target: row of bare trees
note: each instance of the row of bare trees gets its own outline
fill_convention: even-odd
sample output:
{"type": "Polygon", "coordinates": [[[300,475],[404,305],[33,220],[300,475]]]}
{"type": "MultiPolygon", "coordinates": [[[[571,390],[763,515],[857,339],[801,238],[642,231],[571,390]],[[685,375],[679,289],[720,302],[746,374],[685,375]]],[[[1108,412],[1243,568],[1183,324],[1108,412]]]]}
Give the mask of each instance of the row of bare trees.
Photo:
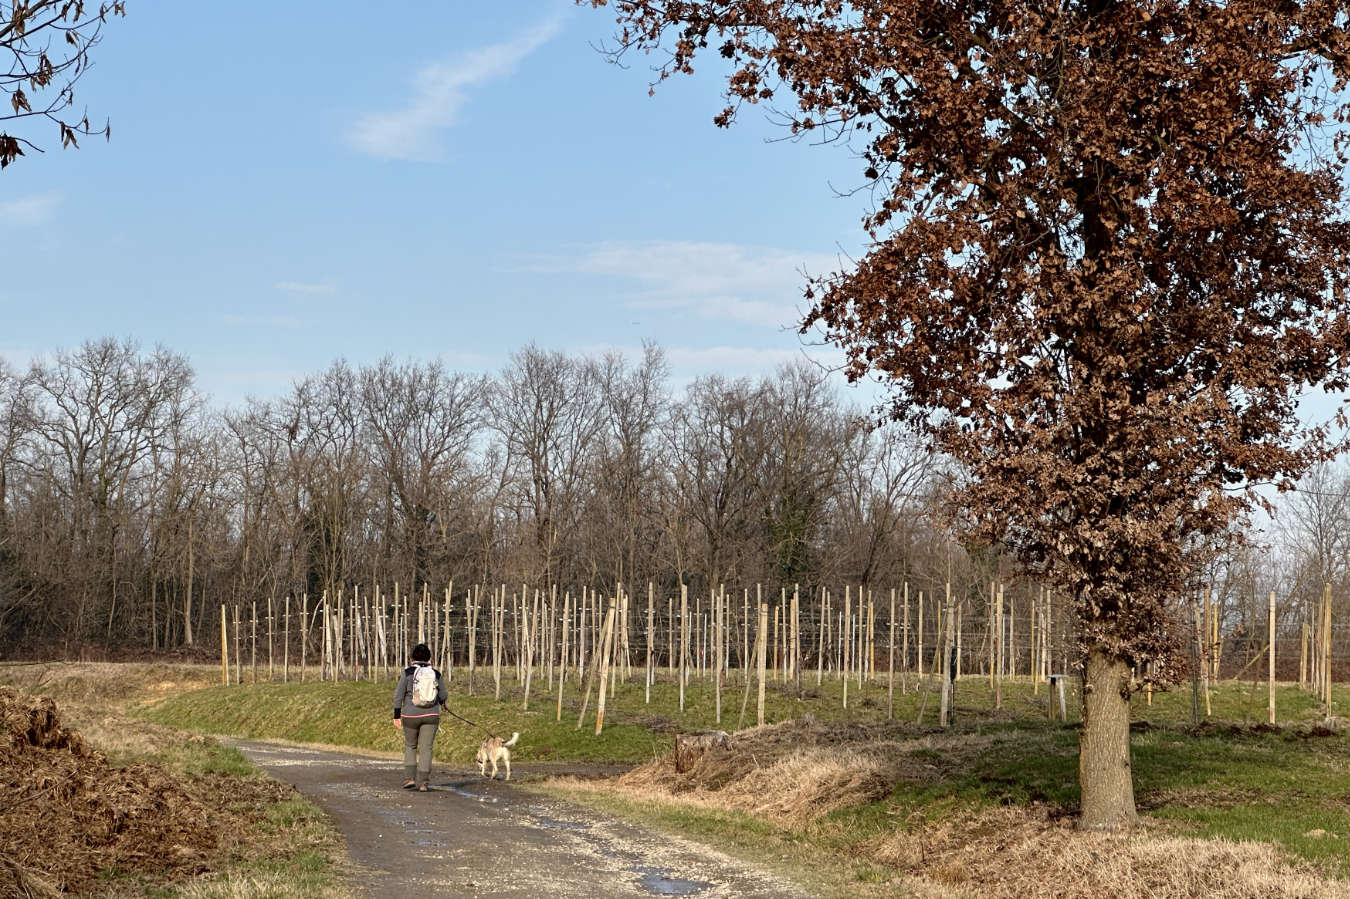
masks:
{"type": "MultiPolygon", "coordinates": [[[[656,583],[668,595],[684,583],[694,596],[725,583],[888,586],[953,582],[961,595],[1012,573],[1005,559],[953,543],[935,506],[948,480],[942,464],[897,433],[871,429],[809,364],[789,365],[758,381],[709,376],[674,389],[660,348],[650,345],[636,361],[617,353],[586,359],[526,346],[494,378],[449,371],[442,364],[392,361],[355,369],[342,361],[297,382],[283,395],[215,411],[197,391],[189,360],[160,347],[147,352],[131,342],[100,340],[55,353],[22,372],[0,360],[0,634],[6,646],[48,649],[91,644],[161,648],[192,645],[217,604],[239,605],[288,595],[340,596],[356,583],[438,592],[448,584],[527,583],[543,587],[656,583]]],[[[1337,598],[1350,593],[1350,473],[1323,466],[1284,500],[1272,535],[1219,549],[1196,578],[1192,597],[1211,589],[1215,641],[1203,643],[1214,677],[1238,672],[1266,645],[1268,592],[1276,591],[1281,667],[1293,664],[1328,583],[1337,598]]]]}
{"type": "MultiPolygon", "coordinates": [[[[291,595],[341,595],[350,585],[399,582],[412,592],[449,583],[686,584],[695,592],[726,581],[891,583],[917,572],[946,577],[954,556],[931,511],[942,473],[932,456],[897,434],[868,428],[813,365],[798,362],[760,380],[707,376],[675,389],[661,350],[649,345],[637,360],[615,353],[586,359],[526,346],[495,377],[452,372],[438,362],[384,361],[362,368],[338,361],[273,398],[251,398],[237,409],[214,410],[196,389],[190,361],[166,349],[107,339],[56,352],[22,371],[0,360],[0,637],[6,646],[71,647],[93,644],[158,648],[192,645],[217,606],[291,595]]],[[[956,549],[957,568],[973,564],[956,549]]]]}

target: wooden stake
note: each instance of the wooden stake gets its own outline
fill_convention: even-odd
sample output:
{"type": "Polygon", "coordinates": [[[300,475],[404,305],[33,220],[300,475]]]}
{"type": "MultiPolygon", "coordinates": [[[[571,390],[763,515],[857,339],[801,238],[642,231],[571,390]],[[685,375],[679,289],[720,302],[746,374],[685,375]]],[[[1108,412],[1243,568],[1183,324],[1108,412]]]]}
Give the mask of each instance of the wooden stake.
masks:
{"type": "Polygon", "coordinates": [[[283,655],[283,683],[289,683],[289,653],[290,643],[289,632],[290,606],[291,594],[288,592],[284,599],[283,655]]]}
{"type": "Polygon", "coordinates": [[[924,656],[923,652],[924,648],[923,643],[924,632],[923,627],[924,612],[923,591],[919,591],[917,597],[917,676],[921,681],[924,675],[924,656]]]}
{"type": "Polygon", "coordinates": [[[645,703],[650,705],[651,697],[651,689],[654,677],[654,665],[653,646],[655,635],[654,600],[654,584],[649,580],[648,592],[647,628],[646,635],[646,670],[645,703]]]}
{"type": "Polygon", "coordinates": [[[715,698],[715,722],[720,724],[722,709],[722,676],[724,664],[723,651],[723,627],[724,593],[710,591],[711,595],[714,636],[714,671],[713,675],[715,698]]]}
{"type": "Polygon", "coordinates": [[[758,689],[757,720],[758,726],[763,726],[765,722],[765,682],[767,650],[768,605],[761,600],[759,607],[758,661],[758,689]]]}
{"type": "Polygon", "coordinates": [[[235,681],[236,685],[242,684],[241,646],[241,637],[240,604],[236,601],[234,608],[234,647],[235,669],[235,681]]]}
{"type": "Polygon", "coordinates": [[[848,705],[848,696],[849,676],[851,660],[851,634],[848,630],[852,627],[851,604],[851,586],[846,584],[845,602],[842,623],[841,634],[843,638],[841,668],[842,680],[842,708],[847,709],[848,705]]]}
{"type": "Polygon", "coordinates": [[[820,613],[818,627],[817,681],[817,687],[822,686],[824,660],[826,647],[825,638],[826,623],[828,618],[827,594],[822,586],[821,591],[820,613]]]}
{"type": "Polygon", "coordinates": [[[563,695],[566,677],[565,678],[569,629],[567,624],[570,620],[570,590],[565,593],[562,616],[560,666],[557,687],[557,704],[556,721],[560,722],[563,703],[563,695]]]}
{"type": "Polygon", "coordinates": [[[679,708],[682,713],[685,707],[685,697],[687,670],[689,627],[687,593],[687,585],[682,583],[680,590],[680,637],[679,660],[679,708]]]}
{"type": "Polygon", "coordinates": [[[301,682],[305,682],[307,678],[307,642],[310,622],[308,617],[307,598],[307,592],[303,592],[302,596],[301,625],[302,629],[301,634],[301,682]]]}
{"type": "Polygon", "coordinates": [[[222,685],[228,685],[229,681],[228,672],[228,648],[226,607],[222,602],[221,607],[221,669],[222,685]]]}
{"type": "Polygon", "coordinates": [[[528,711],[528,703],[532,681],[533,670],[535,665],[534,644],[538,637],[539,625],[539,611],[540,599],[539,592],[536,588],[534,594],[532,615],[526,616],[522,626],[524,630],[523,650],[525,670],[524,695],[521,710],[528,711]]]}
{"type": "MultiPolygon", "coordinates": [[[[903,620],[901,646],[901,672],[908,671],[908,647],[910,640],[910,609],[908,583],[906,580],[903,585],[903,620]]],[[[905,682],[902,676],[902,693],[905,689],[905,682]]]]}
{"type": "Polygon", "coordinates": [[[943,639],[939,645],[940,658],[934,668],[941,675],[940,726],[946,728],[950,722],[951,690],[953,676],[951,656],[951,648],[954,644],[954,617],[951,605],[950,582],[946,582],[946,597],[941,608],[940,623],[945,619],[946,629],[943,639]]]}
{"type": "Polygon", "coordinates": [[[269,683],[273,680],[274,676],[273,635],[274,605],[273,596],[269,594],[267,601],[267,670],[269,683]]]}
{"type": "Polygon", "coordinates": [[[896,615],[895,590],[892,586],[890,590],[890,604],[888,650],[888,720],[894,720],[894,684],[896,615]]]}
{"type": "Polygon", "coordinates": [[[1332,632],[1332,608],[1331,585],[1327,583],[1324,589],[1324,604],[1323,659],[1322,671],[1323,675],[1323,699],[1325,707],[1325,716],[1328,720],[1332,717],[1331,696],[1332,673],[1331,668],[1332,632]]]}
{"type": "Polygon", "coordinates": [[[600,651],[597,656],[600,665],[599,684],[599,693],[597,703],[597,715],[595,733],[597,737],[602,731],[606,700],[606,688],[610,663],[617,606],[612,600],[606,615],[600,651]]]}
{"type": "Polygon", "coordinates": [[[1275,593],[1272,589],[1269,594],[1268,617],[1268,638],[1269,642],[1268,665],[1268,723],[1273,725],[1276,719],[1275,704],[1275,650],[1276,616],[1275,593]]]}
{"type": "Polygon", "coordinates": [[[1002,706],[1002,690],[1004,645],[1003,644],[1003,586],[999,584],[997,591],[995,614],[996,631],[994,635],[995,641],[994,653],[995,665],[997,669],[994,686],[994,709],[999,710],[1002,706]]]}
{"type": "Polygon", "coordinates": [[[1299,689],[1306,689],[1307,683],[1307,626],[1306,619],[1300,622],[1300,638],[1299,689]]]}

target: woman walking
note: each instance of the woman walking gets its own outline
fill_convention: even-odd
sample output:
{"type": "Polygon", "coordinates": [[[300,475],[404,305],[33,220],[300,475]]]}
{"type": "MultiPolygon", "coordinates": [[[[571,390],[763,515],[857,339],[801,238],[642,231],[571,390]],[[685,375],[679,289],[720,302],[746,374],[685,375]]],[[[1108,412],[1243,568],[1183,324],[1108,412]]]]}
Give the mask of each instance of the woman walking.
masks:
{"type": "Polygon", "coordinates": [[[428,792],[434,738],[439,724],[439,710],[446,705],[448,694],[439,672],[430,665],[431,652],[427,644],[418,644],[411,652],[412,664],[402,672],[394,694],[393,724],[402,728],[405,742],[404,766],[406,778],[403,788],[428,792]]]}

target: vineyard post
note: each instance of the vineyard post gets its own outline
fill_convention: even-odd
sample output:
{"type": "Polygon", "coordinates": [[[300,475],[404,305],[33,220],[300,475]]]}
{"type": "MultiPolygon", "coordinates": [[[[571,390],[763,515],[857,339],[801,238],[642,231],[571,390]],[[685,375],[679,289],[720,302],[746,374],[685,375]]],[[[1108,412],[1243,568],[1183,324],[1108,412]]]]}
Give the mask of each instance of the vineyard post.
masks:
{"type": "Polygon", "coordinates": [[[600,667],[595,735],[599,736],[602,732],[606,701],[606,689],[612,654],[616,648],[614,638],[615,622],[617,610],[617,602],[612,600],[606,614],[602,644],[598,656],[600,667]]]}
{"type": "Polygon", "coordinates": [[[680,639],[679,680],[679,708],[682,713],[685,708],[686,670],[686,662],[688,655],[688,630],[687,585],[681,583],[680,612],[680,639]]]}
{"type": "Polygon", "coordinates": [[[1271,590],[1269,594],[1268,615],[1268,638],[1269,642],[1268,665],[1268,723],[1274,725],[1276,716],[1275,711],[1275,650],[1276,616],[1275,591],[1271,590]]]}
{"type": "Polygon", "coordinates": [[[903,673],[908,671],[908,647],[910,639],[910,611],[908,581],[903,582],[903,614],[901,648],[902,692],[906,692],[906,679],[903,673]]]}
{"type": "Polygon", "coordinates": [[[570,611],[570,590],[565,592],[562,616],[559,678],[557,684],[557,700],[556,721],[560,723],[563,701],[563,696],[566,677],[566,665],[569,627],[567,627],[570,611]]]}
{"type": "Polygon", "coordinates": [[[945,599],[940,609],[939,622],[940,641],[938,650],[940,654],[934,669],[940,676],[940,726],[945,728],[950,724],[949,712],[951,703],[952,667],[951,650],[953,646],[953,611],[951,605],[950,581],[946,585],[945,599]],[[941,623],[945,620],[946,627],[945,633],[941,631],[941,623]]]}
{"type": "Polygon", "coordinates": [[[845,601],[841,623],[842,651],[840,668],[842,684],[842,709],[848,709],[848,691],[851,656],[850,651],[852,623],[851,598],[851,585],[845,585],[845,601]]]}
{"type": "MultiPolygon", "coordinates": [[[[590,662],[581,680],[581,688],[583,692],[583,699],[577,721],[576,729],[580,730],[583,724],[585,714],[589,705],[591,692],[594,687],[595,680],[599,673],[600,659],[600,653],[598,649],[591,654],[590,662]]],[[[591,601],[598,617],[599,608],[598,603],[598,598],[592,590],[591,601]]],[[[586,588],[583,587],[583,595],[582,602],[584,611],[586,588]]]]}
{"type": "Polygon", "coordinates": [[[924,612],[923,591],[918,591],[917,598],[917,658],[917,677],[921,683],[924,675],[923,639],[924,635],[924,612]]]}
{"type": "Polygon", "coordinates": [[[996,690],[997,676],[997,635],[998,626],[996,609],[996,593],[994,581],[992,579],[989,584],[989,599],[987,608],[988,638],[987,649],[989,686],[991,693],[996,690]]]}
{"type": "Polygon", "coordinates": [[[721,721],[722,691],[722,668],[723,664],[722,653],[722,612],[723,604],[718,593],[710,590],[710,597],[713,607],[712,615],[714,624],[714,666],[715,720],[719,725],[721,721]]]}
{"type": "Polygon", "coordinates": [[[229,681],[228,676],[228,647],[226,608],[224,602],[221,605],[221,669],[222,685],[228,685],[229,681]]]}
{"type": "Polygon", "coordinates": [[[528,711],[528,703],[532,682],[532,677],[534,666],[534,644],[538,634],[538,621],[540,598],[537,588],[534,592],[532,614],[527,615],[522,625],[524,629],[523,649],[525,669],[524,690],[521,711],[528,711]]]}
{"type": "Polygon", "coordinates": [[[773,652],[773,663],[772,667],[774,680],[778,679],[780,657],[779,652],[780,630],[780,621],[785,595],[785,588],[781,588],[783,592],[779,603],[774,605],[772,624],[773,652]]]}
{"type": "Polygon", "coordinates": [[[994,708],[999,711],[1002,707],[1002,691],[1004,646],[1003,641],[1003,588],[1001,584],[997,587],[997,594],[995,610],[996,638],[994,655],[997,671],[995,679],[994,700],[994,708]]]}
{"type": "Polygon", "coordinates": [[[1306,618],[1300,622],[1300,658],[1299,689],[1306,689],[1307,685],[1308,655],[1308,630],[1306,618]]]}
{"type": "Polygon", "coordinates": [[[473,696],[474,688],[474,675],[476,671],[476,627],[478,599],[480,595],[480,585],[474,584],[471,590],[466,590],[465,600],[467,637],[468,694],[473,696]]]}
{"type": "Polygon", "coordinates": [[[955,672],[955,680],[959,681],[963,673],[963,652],[962,648],[963,630],[963,613],[966,603],[966,597],[962,596],[960,601],[956,604],[955,615],[955,645],[956,649],[955,672]]]}
{"type": "Polygon", "coordinates": [[[1323,672],[1323,693],[1325,708],[1325,718],[1330,719],[1332,715],[1331,687],[1332,683],[1331,664],[1332,634],[1332,608],[1331,585],[1327,583],[1324,589],[1324,601],[1323,672]]]}
{"type": "Polygon", "coordinates": [[[752,662],[750,658],[750,647],[749,640],[750,626],[748,594],[748,587],[743,589],[743,615],[741,620],[742,636],[742,643],[741,664],[743,676],[746,683],[750,683],[752,662]]]}
{"type": "Polygon", "coordinates": [[[274,629],[273,625],[274,617],[274,598],[270,593],[267,599],[267,670],[269,684],[273,680],[274,676],[273,635],[274,629]]]}
{"type": "Polygon", "coordinates": [[[876,653],[876,604],[870,588],[868,588],[868,634],[867,645],[868,649],[867,662],[867,677],[869,682],[875,682],[877,676],[875,671],[876,653]]]}
{"type": "Polygon", "coordinates": [[[895,602],[895,588],[891,587],[890,592],[890,603],[888,649],[888,720],[894,720],[894,687],[895,655],[895,628],[896,624],[895,613],[896,609],[895,602]]]}
{"type": "Polygon", "coordinates": [[[1031,600],[1029,595],[1030,612],[1029,629],[1030,672],[1034,695],[1038,695],[1039,675],[1039,660],[1038,649],[1039,632],[1036,624],[1040,605],[1038,592],[1037,600],[1031,600]]]}
{"type": "Polygon", "coordinates": [[[236,600],[233,613],[234,623],[234,637],[235,681],[236,685],[242,685],[241,627],[241,611],[239,602],[236,600]]]}
{"type": "Polygon", "coordinates": [[[645,704],[650,704],[651,698],[651,689],[654,675],[653,662],[653,646],[655,631],[654,600],[654,585],[649,579],[648,590],[648,600],[646,638],[645,704]]]}
{"type": "Polygon", "coordinates": [[[300,659],[301,677],[301,682],[305,682],[307,678],[307,644],[309,629],[307,590],[302,595],[302,607],[300,619],[301,631],[300,659]]]}
{"type": "Polygon", "coordinates": [[[791,607],[792,624],[791,631],[792,646],[791,651],[790,676],[795,684],[799,695],[801,688],[801,642],[800,619],[800,602],[799,585],[794,583],[794,589],[791,607]]]}
{"type": "MultiPolygon", "coordinates": [[[[1204,635],[1201,639],[1201,663],[1205,666],[1206,683],[1213,678],[1213,660],[1211,592],[1211,585],[1206,585],[1203,592],[1203,614],[1202,631],[1204,635]]],[[[1208,692],[1206,692],[1206,701],[1208,706],[1208,692]]],[[[1207,707],[1207,717],[1209,712],[1207,707]]]]}
{"type": "Polygon", "coordinates": [[[768,605],[760,599],[759,608],[758,660],[758,689],[757,720],[758,726],[763,726],[765,722],[765,674],[767,650],[768,605]]]}
{"type": "Polygon", "coordinates": [[[816,685],[818,689],[822,685],[824,661],[826,649],[825,636],[825,627],[827,619],[827,593],[822,585],[821,590],[820,611],[818,629],[817,678],[816,685]]]}
{"type": "Polygon", "coordinates": [[[499,602],[499,592],[501,597],[500,605],[504,607],[505,599],[505,585],[502,584],[500,591],[494,590],[491,599],[491,631],[494,689],[494,698],[500,701],[501,685],[500,669],[501,665],[500,651],[501,647],[500,632],[502,625],[499,602]]]}

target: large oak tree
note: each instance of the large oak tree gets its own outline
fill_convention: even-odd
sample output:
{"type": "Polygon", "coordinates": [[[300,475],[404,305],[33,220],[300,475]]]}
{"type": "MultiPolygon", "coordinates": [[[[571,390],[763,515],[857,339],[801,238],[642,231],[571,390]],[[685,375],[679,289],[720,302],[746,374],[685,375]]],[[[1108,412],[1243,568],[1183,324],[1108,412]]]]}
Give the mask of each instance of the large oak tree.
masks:
{"type": "Polygon", "coordinates": [[[853,269],[813,281],[805,327],[818,326],[847,352],[851,377],[880,374],[894,387],[892,414],[915,425],[971,474],[960,499],[963,519],[1073,596],[1085,678],[1080,763],[1083,827],[1126,827],[1135,817],[1128,737],[1130,667],[1149,661],[1164,676],[1175,676],[1177,660],[1167,600],[1181,592],[1191,564],[1186,549],[1221,530],[1256,501],[1250,487],[1265,482],[1288,483],[1329,451],[1324,431],[1300,427],[1296,398],[1311,385],[1346,388],[1348,249],[1341,146],[1347,66],[1346,2],[1245,0],[611,0],[618,22],[614,55],[652,51],[659,79],[690,71],[700,54],[717,54],[729,65],[728,105],[715,120],[728,125],[745,103],[774,105],[793,132],[820,135],[854,149],[877,202],[864,219],[871,247],[853,269]]]}

